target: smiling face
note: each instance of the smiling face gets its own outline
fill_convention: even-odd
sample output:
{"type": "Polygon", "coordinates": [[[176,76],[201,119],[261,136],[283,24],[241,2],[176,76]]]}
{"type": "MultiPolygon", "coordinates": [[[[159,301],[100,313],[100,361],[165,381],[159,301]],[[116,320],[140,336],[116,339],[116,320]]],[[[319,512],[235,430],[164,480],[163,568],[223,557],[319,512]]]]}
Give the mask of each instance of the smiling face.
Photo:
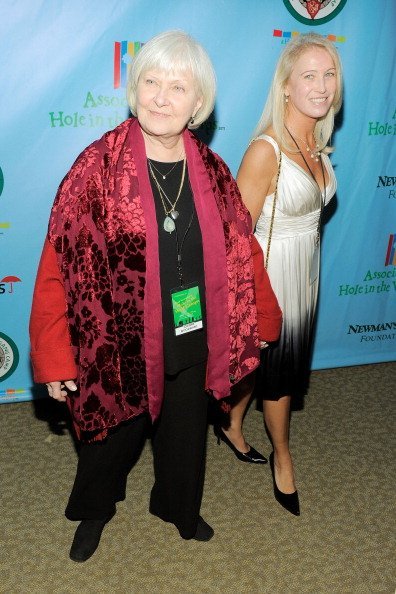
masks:
{"type": "Polygon", "coordinates": [[[325,116],[328,112],[333,102],[337,86],[336,71],[333,60],[329,53],[324,49],[319,47],[312,47],[300,55],[295,64],[288,81],[285,86],[285,95],[289,98],[288,107],[290,115],[305,116],[317,120],[325,116]]]}
{"type": "Polygon", "coordinates": [[[195,87],[191,72],[168,72],[154,69],[143,72],[139,78],[136,96],[136,114],[143,132],[160,140],[174,138],[181,134],[192,116],[198,111],[202,104],[202,100],[199,96],[195,87]]]}

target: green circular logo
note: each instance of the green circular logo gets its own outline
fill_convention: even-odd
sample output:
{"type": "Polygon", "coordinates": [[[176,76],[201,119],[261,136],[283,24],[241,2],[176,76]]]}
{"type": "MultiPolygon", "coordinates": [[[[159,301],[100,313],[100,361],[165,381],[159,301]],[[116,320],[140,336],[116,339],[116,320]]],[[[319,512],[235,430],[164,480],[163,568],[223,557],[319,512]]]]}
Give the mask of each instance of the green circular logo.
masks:
{"type": "Polygon", "coordinates": [[[0,382],[4,381],[14,372],[18,365],[19,361],[19,354],[18,349],[16,345],[12,339],[7,335],[0,332],[0,382]]]}
{"type": "Polygon", "coordinates": [[[1,196],[4,186],[4,178],[3,173],[1,167],[0,168],[0,196],[1,196]]]}
{"type": "Polygon", "coordinates": [[[334,18],[344,7],[347,0],[283,0],[284,4],[289,12],[295,19],[304,24],[314,26],[320,25],[328,22],[334,18]]]}

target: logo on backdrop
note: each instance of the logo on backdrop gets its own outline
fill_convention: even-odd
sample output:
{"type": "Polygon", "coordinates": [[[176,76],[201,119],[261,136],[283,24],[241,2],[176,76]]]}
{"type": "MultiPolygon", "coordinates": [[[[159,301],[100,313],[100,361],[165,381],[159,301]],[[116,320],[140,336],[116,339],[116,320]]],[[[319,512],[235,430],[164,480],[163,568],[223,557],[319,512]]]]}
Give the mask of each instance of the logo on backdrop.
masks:
{"type": "Polygon", "coordinates": [[[307,25],[320,25],[328,22],[338,15],[345,5],[347,0],[283,0],[285,6],[292,16],[298,21],[307,25]]]}
{"type": "Polygon", "coordinates": [[[396,190],[394,189],[396,185],[396,176],[390,176],[384,175],[382,176],[378,176],[378,182],[376,187],[379,188],[389,188],[388,199],[396,199],[396,190]]]}
{"type": "Polygon", "coordinates": [[[137,41],[138,42],[130,41],[114,42],[114,88],[126,88],[129,68],[133,60],[133,59],[144,44],[143,42],[137,41]]]}
{"type": "Polygon", "coordinates": [[[82,127],[111,129],[118,125],[128,117],[127,102],[126,97],[102,95],[103,94],[96,95],[89,91],[86,94],[85,99],[82,105],[83,110],[91,110],[89,111],[77,111],[69,113],[62,111],[54,112],[49,112],[50,124],[50,128],[77,128],[82,127]]]}
{"type": "Polygon", "coordinates": [[[368,270],[362,279],[360,283],[348,284],[339,285],[338,296],[341,297],[346,296],[390,294],[396,291],[396,233],[390,234],[386,246],[384,266],[387,268],[383,270],[368,270]]]}
{"type": "MultiPolygon", "coordinates": [[[[300,35],[300,32],[295,30],[291,31],[285,31],[278,29],[273,29],[273,37],[281,39],[281,44],[285,44],[289,41],[294,37],[300,35]]],[[[345,36],[340,36],[332,34],[322,35],[331,41],[335,43],[343,43],[347,40],[345,36]]]]}
{"type": "MultiPolygon", "coordinates": [[[[82,127],[111,129],[124,121],[129,115],[128,103],[124,91],[121,95],[115,94],[96,94],[89,90],[86,93],[79,110],[61,111],[53,111],[49,112],[50,124],[50,128],[78,128],[82,127]]],[[[141,42],[120,41],[114,43],[114,73],[113,71],[114,88],[122,91],[126,86],[129,67],[139,50],[144,44],[141,42]]]]}
{"type": "Polygon", "coordinates": [[[385,266],[396,266],[396,234],[391,234],[389,237],[388,247],[387,248],[385,262],[385,266]]]}
{"type": "Polygon", "coordinates": [[[2,230],[9,229],[10,227],[10,223],[8,222],[1,222],[0,220],[0,235],[1,235],[5,232],[2,230]]]}
{"type": "Polygon", "coordinates": [[[368,136],[391,136],[396,135],[396,109],[395,109],[391,118],[393,122],[388,121],[384,121],[385,117],[381,122],[380,120],[374,121],[370,121],[368,125],[368,136]]]}
{"type": "Polygon", "coordinates": [[[19,354],[18,349],[16,345],[12,339],[7,335],[0,332],[0,382],[1,382],[8,378],[14,372],[18,365],[19,361],[19,354]]]}
{"type": "MultiPolygon", "coordinates": [[[[4,229],[8,229],[10,227],[10,223],[8,222],[4,222],[0,221],[0,234],[1,236],[4,232],[4,229]]],[[[2,170],[0,166],[0,197],[2,193],[4,188],[4,176],[2,170]]]]}
{"type": "Polygon", "coordinates": [[[21,279],[16,276],[9,275],[0,280],[0,295],[1,295],[5,293],[13,293],[14,289],[15,283],[22,282],[21,279]]]}
{"type": "Polygon", "coordinates": [[[359,342],[375,342],[393,340],[396,338],[396,321],[386,321],[381,323],[355,324],[349,324],[347,332],[348,335],[355,336],[360,338],[359,342]]]}

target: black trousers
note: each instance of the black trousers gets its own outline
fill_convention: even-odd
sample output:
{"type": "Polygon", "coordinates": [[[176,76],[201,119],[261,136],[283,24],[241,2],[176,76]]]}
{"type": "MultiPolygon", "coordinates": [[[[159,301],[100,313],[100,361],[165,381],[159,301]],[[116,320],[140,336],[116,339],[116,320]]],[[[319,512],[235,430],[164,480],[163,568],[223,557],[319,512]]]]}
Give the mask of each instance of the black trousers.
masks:
{"type": "Polygon", "coordinates": [[[120,425],[117,429],[111,431],[105,440],[91,443],[82,442],[80,448],[76,476],[65,514],[69,520],[95,519],[104,519],[114,514],[116,510],[115,505],[117,501],[125,500],[127,478],[130,470],[140,454],[144,442],[149,421],[148,416],[144,414],[120,425]]]}
{"type": "MultiPolygon", "coordinates": [[[[150,499],[150,512],[162,519],[175,524],[183,538],[192,538],[196,531],[203,490],[205,467],[205,450],[207,423],[208,397],[204,390],[206,362],[179,372],[176,376],[166,376],[163,407],[160,418],[154,430],[152,442],[153,447],[155,480],[150,499]]],[[[139,455],[145,438],[149,420],[146,415],[142,415],[113,430],[104,441],[81,445],[75,481],[65,513],[69,520],[103,519],[114,514],[116,502],[124,499],[128,474],[139,455]]]]}
{"type": "Polygon", "coordinates": [[[154,468],[155,480],[150,499],[150,512],[168,522],[174,523],[183,538],[188,539],[195,535],[202,498],[205,472],[205,454],[208,408],[208,397],[204,390],[206,367],[206,362],[184,370],[175,376],[165,376],[165,395],[161,415],[153,437],[154,468]]]}

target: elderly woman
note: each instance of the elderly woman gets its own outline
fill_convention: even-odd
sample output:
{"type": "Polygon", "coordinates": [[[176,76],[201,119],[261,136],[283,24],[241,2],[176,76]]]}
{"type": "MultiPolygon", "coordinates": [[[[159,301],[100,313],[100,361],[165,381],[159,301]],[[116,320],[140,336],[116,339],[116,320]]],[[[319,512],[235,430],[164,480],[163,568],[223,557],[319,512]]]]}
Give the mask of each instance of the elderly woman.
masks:
{"type": "MultiPolygon", "coordinates": [[[[67,518],[79,522],[70,552],[71,559],[84,562],[96,551],[104,526],[116,512],[116,502],[125,499],[126,477],[139,451],[149,420],[156,421],[153,442],[155,480],[150,499],[150,513],[176,526],[182,538],[208,541],[214,530],[199,516],[204,479],[208,394],[219,400],[229,395],[232,386],[259,365],[257,326],[251,246],[251,219],[225,163],[187,130],[197,128],[212,112],[215,96],[215,76],[210,60],[201,46],[185,33],[172,31],[157,35],[141,49],[131,68],[127,97],[133,116],[84,150],[61,183],[54,205],[36,282],[31,319],[32,358],[35,381],[46,383],[51,397],[68,404],[81,445],[76,477],[66,510],[67,518]]],[[[276,301],[268,288],[273,309],[278,314],[276,301]]]]}

